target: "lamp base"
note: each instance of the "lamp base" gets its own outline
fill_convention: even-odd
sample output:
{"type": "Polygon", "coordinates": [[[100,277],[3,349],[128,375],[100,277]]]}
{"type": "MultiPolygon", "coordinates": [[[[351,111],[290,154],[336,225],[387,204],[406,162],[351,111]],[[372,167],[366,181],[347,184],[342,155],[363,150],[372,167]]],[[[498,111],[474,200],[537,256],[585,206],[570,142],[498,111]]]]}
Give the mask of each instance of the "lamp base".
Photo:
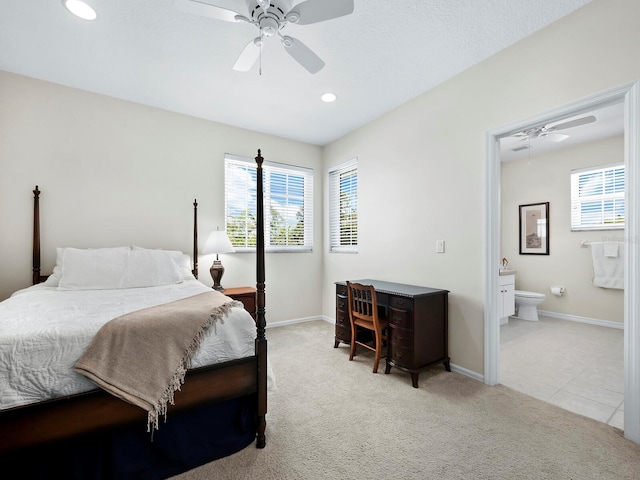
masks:
{"type": "Polygon", "coordinates": [[[225,270],[223,266],[219,260],[214,260],[212,265],[210,268],[210,273],[213,280],[213,284],[212,289],[219,291],[224,290],[224,287],[221,286],[220,282],[225,270]]]}

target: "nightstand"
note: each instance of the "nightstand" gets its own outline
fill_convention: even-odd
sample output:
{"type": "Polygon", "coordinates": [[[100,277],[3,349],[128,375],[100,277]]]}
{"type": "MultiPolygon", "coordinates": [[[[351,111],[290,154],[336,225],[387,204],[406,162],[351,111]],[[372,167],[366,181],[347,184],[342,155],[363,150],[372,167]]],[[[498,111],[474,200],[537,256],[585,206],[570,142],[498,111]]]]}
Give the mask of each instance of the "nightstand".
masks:
{"type": "Polygon", "coordinates": [[[255,320],[256,318],[256,288],[245,286],[243,287],[239,287],[227,288],[222,291],[223,294],[235,300],[241,301],[244,305],[245,310],[247,310],[255,320]]]}

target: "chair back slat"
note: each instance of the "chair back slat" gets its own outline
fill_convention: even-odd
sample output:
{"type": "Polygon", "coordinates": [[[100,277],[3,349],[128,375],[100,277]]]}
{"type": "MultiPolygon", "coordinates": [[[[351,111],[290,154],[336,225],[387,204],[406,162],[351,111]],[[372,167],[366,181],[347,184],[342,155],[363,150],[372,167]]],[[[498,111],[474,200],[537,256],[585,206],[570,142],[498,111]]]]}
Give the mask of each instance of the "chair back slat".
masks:
{"type": "Polygon", "coordinates": [[[356,283],[347,282],[348,290],[348,295],[349,309],[352,315],[356,318],[374,323],[377,323],[377,303],[375,289],[372,285],[364,285],[356,283]]]}

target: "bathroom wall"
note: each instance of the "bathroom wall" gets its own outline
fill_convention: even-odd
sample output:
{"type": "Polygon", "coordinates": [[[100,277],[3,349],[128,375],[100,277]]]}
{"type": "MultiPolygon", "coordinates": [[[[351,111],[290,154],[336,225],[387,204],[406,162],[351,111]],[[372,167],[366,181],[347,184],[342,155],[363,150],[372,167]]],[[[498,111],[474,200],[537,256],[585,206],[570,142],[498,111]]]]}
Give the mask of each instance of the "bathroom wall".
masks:
{"type": "Polygon", "coordinates": [[[581,247],[581,241],[624,240],[624,231],[617,230],[586,232],[572,232],[570,225],[570,170],[614,163],[623,161],[624,150],[623,135],[603,140],[581,145],[553,153],[502,163],[501,190],[501,253],[509,262],[509,267],[516,270],[516,289],[545,293],[547,299],[539,305],[539,310],[622,323],[624,314],[623,291],[594,287],[592,283],[593,272],[590,247],[581,247]],[[519,255],[519,205],[540,202],[550,202],[549,255],[519,255]],[[551,295],[549,289],[551,285],[564,285],[567,293],[560,297],[551,295]]]}

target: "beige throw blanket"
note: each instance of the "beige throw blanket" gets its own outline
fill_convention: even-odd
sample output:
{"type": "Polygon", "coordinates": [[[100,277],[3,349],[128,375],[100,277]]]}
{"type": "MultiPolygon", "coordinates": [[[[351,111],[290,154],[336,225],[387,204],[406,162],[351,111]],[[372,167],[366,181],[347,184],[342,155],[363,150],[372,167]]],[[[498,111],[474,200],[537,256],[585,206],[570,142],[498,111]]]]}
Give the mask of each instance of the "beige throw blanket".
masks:
{"type": "Polygon", "coordinates": [[[174,393],[183,384],[186,371],[206,329],[224,317],[232,307],[243,305],[216,291],[211,291],[168,303],[125,314],[106,323],[98,332],[83,355],[76,364],[74,370],[92,380],[109,393],[148,411],[148,432],[152,426],[157,430],[159,415],[166,415],[167,405],[174,403],[174,393]]]}

